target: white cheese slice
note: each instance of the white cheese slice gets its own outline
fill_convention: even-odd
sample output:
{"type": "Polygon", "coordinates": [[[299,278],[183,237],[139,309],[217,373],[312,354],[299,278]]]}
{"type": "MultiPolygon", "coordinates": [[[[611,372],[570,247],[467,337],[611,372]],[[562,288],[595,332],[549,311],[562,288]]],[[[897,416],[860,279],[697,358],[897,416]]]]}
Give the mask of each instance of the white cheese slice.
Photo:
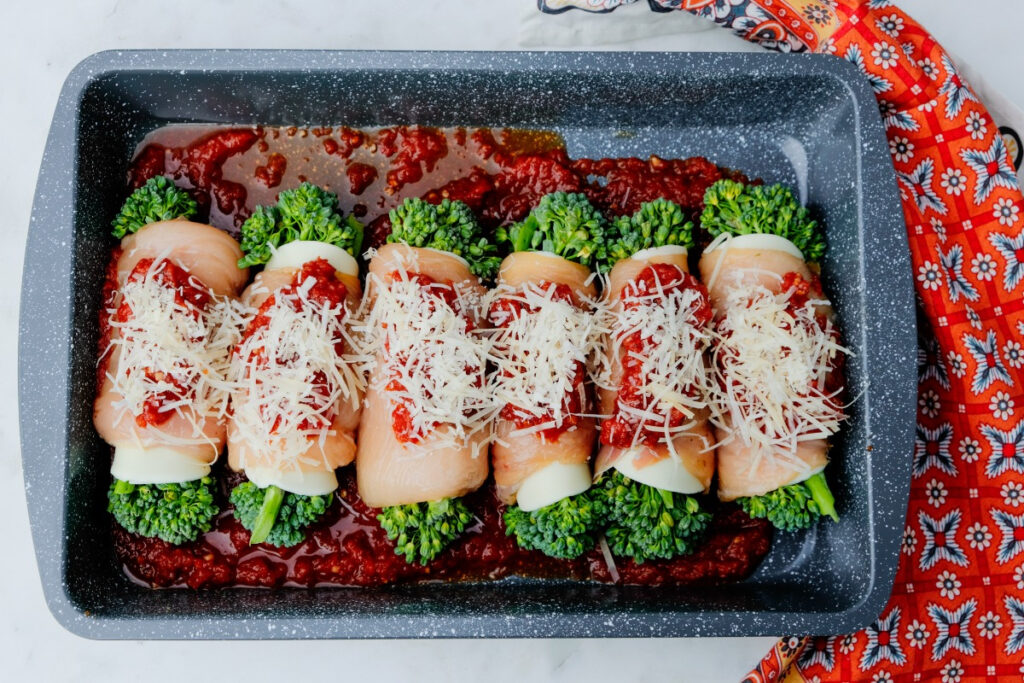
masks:
{"type": "Polygon", "coordinates": [[[725,250],[732,249],[745,249],[769,251],[780,251],[791,255],[801,260],[805,260],[801,251],[793,242],[780,236],[771,234],[747,234],[732,237],[728,239],[716,240],[704,252],[709,253],[721,249],[725,250]]]}
{"type": "Polygon", "coordinates": [[[355,277],[359,276],[359,267],[356,259],[344,250],[337,246],[315,241],[294,241],[275,249],[271,258],[265,266],[267,270],[287,268],[301,268],[305,263],[320,258],[327,260],[337,271],[355,277]]]}
{"type": "Polygon", "coordinates": [[[296,468],[291,468],[283,470],[277,468],[247,465],[245,470],[247,478],[262,489],[273,485],[287,492],[305,496],[328,495],[333,493],[338,487],[338,481],[334,470],[322,470],[302,471],[296,468]]]}
{"type": "Polygon", "coordinates": [[[588,464],[584,463],[567,464],[554,462],[526,478],[521,485],[517,495],[517,502],[520,508],[527,512],[536,510],[587,490],[590,486],[592,477],[588,464]]]}
{"type": "Polygon", "coordinates": [[[134,445],[115,446],[113,463],[111,467],[111,474],[117,479],[138,485],[145,484],[159,484],[182,483],[196,480],[208,475],[212,469],[209,464],[171,447],[158,446],[145,448],[134,445]]]}
{"type": "Polygon", "coordinates": [[[703,492],[704,488],[700,481],[689,472],[676,457],[667,457],[658,462],[642,468],[634,466],[634,451],[628,449],[619,457],[613,467],[631,480],[656,488],[683,494],[694,494],[703,492]]]}
{"type": "Polygon", "coordinates": [[[688,253],[687,248],[679,245],[663,245],[665,246],[655,247],[641,250],[630,256],[634,260],[643,261],[661,256],[680,255],[685,255],[688,253]]]}
{"type": "Polygon", "coordinates": [[[801,483],[824,471],[826,465],[822,465],[822,466],[802,472],[786,485],[793,485],[801,483]]]}

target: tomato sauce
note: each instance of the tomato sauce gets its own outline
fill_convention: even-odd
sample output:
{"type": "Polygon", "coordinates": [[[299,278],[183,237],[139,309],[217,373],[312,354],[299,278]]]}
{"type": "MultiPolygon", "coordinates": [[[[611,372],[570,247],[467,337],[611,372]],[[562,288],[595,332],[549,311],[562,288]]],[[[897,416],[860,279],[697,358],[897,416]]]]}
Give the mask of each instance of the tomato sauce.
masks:
{"type": "Polygon", "coordinates": [[[789,305],[791,309],[795,309],[802,308],[812,297],[823,298],[820,282],[818,278],[814,276],[809,280],[805,278],[797,272],[789,272],[783,275],[781,286],[781,292],[791,291],[789,305]]]}
{"type": "Polygon", "coordinates": [[[378,172],[375,168],[369,165],[361,163],[353,163],[348,168],[346,173],[349,183],[349,190],[352,195],[360,195],[376,180],[378,172]]]}
{"type": "MultiPolygon", "coordinates": [[[[230,216],[235,227],[239,226],[249,214],[245,209],[246,189],[242,184],[224,178],[224,165],[231,158],[248,150],[262,137],[261,129],[228,129],[218,131],[202,137],[185,146],[169,147],[158,144],[148,146],[139,153],[129,172],[129,185],[133,188],[141,187],[150,178],[157,175],[164,175],[176,181],[180,186],[194,190],[193,195],[199,204],[210,211],[212,217],[216,215],[230,216]]],[[[279,183],[286,161],[282,155],[281,160],[276,163],[281,173],[275,174],[279,183]]]]}
{"type": "MultiPolygon", "coordinates": [[[[624,448],[640,444],[657,444],[664,436],[666,426],[670,429],[678,427],[688,419],[684,413],[674,408],[670,409],[670,414],[653,423],[640,424],[627,407],[649,412],[652,397],[644,391],[649,381],[643,370],[643,359],[654,345],[654,339],[637,330],[621,341],[621,357],[622,373],[613,416],[602,424],[600,440],[603,444],[624,448]]],[[[656,263],[647,267],[624,287],[621,297],[623,308],[650,306],[652,296],[670,295],[674,292],[695,289],[701,292],[701,303],[692,315],[692,324],[698,328],[706,326],[711,320],[712,314],[706,288],[695,278],[672,264],[656,263]]]]}
{"type": "Polygon", "coordinates": [[[269,188],[277,187],[281,182],[282,178],[287,167],[287,160],[282,154],[274,153],[269,156],[266,164],[257,167],[255,175],[257,179],[269,188]]]}
{"type": "MultiPolygon", "coordinates": [[[[554,191],[584,192],[598,207],[612,215],[635,211],[641,202],[663,196],[678,203],[691,218],[698,218],[706,188],[722,177],[745,181],[745,177],[702,158],[571,159],[558,135],[547,132],[498,129],[398,127],[358,130],[344,127],[223,129],[211,126],[175,125],[154,131],[139,145],[128,176],[131,188],[163,174],[194,193],[211,224],[234,233],[256,205],[275,202],[277,192],[307,180],[339,194],[341,208],[361,218],[367,226],[364,247],[380,247],[390,232],[387,212],[408,196],[418,196],[435,203],[447,198],[469,203],[488,230],[523,219],[544,194],[554,191]],[[257,169],[269,166],[273,154],[282,155],[280,183],[269,188],[257,169]]],[[[521,549],[505,533],[501,506],[490,483],[464,499],[475,517],[471,527],[427,567],[406,564],[375,519],[377,512],[360,502],[352,466],[338,471],[341,485],[333,505],[303,543],[289,549],[249,545],[249,533],[232,517],[226,495],[243,477],[217,465],[220,513],[211,531],[193,543],[176,547],[159,540],[133,536],[114,524],[115,550],[131,576],[141,583],[154,586],[373,586],[421,580],[486,581],[516,576],[612,582],[612,574],[598,549],[572,562],[521,549]]],[[[738,580],[750,574],[770,548],[771,528],[764,520],[751,520],[736,506],[707,501],[714,514],[708,541],[690,556],[641,564],[617,557],[616,567],[620,583],[634,585],[706,585],[738,580]]]]}

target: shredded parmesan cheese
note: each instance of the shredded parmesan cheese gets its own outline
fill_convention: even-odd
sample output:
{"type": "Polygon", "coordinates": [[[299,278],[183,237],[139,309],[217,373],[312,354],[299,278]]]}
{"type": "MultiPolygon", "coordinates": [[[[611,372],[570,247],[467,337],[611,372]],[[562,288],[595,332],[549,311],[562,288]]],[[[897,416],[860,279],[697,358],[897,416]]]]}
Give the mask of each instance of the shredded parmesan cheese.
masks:
{"type": "Polygon", "coordinates": [[[619,583],[620,577],[614,558],[614,556],[607,541],[606,536],[602,534],[599,542],[599,546],[604,560],[608,569],[610,577],[615,584],[619,583]]]}
{"type": "Polygon", "coordinates": [[[557,286],[550,283],[545,286],[529,283],[516,289],[502,284],[488,293],[487,308],[502,299],[510,299],[523,305],[526,311],[520,314],[499,306],[491,319],[494,328],[491,332],[495,370],[490,376],[490,388],[497,406],[513,405],[524,414],[538,418],[550,416],[550,421],[512,431],[509,436],[520,436],[556,428],[569,416],[565,409],[565,396],[574,389],[573,381],[578,367],[586,368],[600,349],[601,329],[598,324],[604,319],[593,312],[601,305],[598,301],[584,300],[580,306],[555,297],[557,286]]]}
{"type": "Polygon", "coordinates": [[[628,418],[628,422],[635,425],[631,448],[643,443],[645,432],[660,432],[658,443],[666,444],[673,456],[677,456],[673,442],[676,437],[691,430],[697,413],[706,407],[707,395],[713,380],[705,362],[704,353],[711,343],[711,334],[708,326],[697,319],[698,312],[706,303],[706,295],[700,289],[672,287],[673,282],[663,282],[655,276],[653,290],[648,293],[640,293],[634,283],[626,284],[622,297],[628,297],[629,305],[618,305],[604,308],[601,314],[610,318],[610,333],[604,339],[605,349],[595,375],[595,382],[603,388],[617,390],[619,386],[611,386],[612,365],[621,363],[619,359],[630,358],[640,362],[639,373],[646,380],[641,392],[647,398],[646,407],[635,406],[620,400],[616,402],[616,411],[628,418]],[[622,349],[626,340],[637,333],[645,343],[642,351],[622,349]],[[683,423],[673,425],[672,414],[674,409],[687,418],[683,423]]]}
{"type": "Polygon", "coordinates": [[[361,314],[359,345],[373,379],[372,389],[387,393],[392,407],[405,405],[412,423],[411,434],[415,440],[429,440],[429,447],[405,449],[417,458],[436,449],[474,444],[479,456],[481,441],[484,447],[487,441],[473,438],[488,430],[495,404],[486,384],[486,368],[490,356],[491,342],[473,329],[471,322],[479,318],[481,299],[468,282],[451,284],[439,283],[425,286],[409,275],[416,265],[410,263],[398,269],[399,278],[385,281],[371,272],[366,285],[374,294],[373,304],[361,314]],[[454,306],[448,305],[440,295],[442,287],[454,291],[454,306]]]}
{"type": "MultiPolygon", "coordinates": [[[[282,471],[311,467],[332,469],[323,447],[327,438],[335,433],[332,424],[343,401],[357,409],[365,383],[360,373],[352,367],[352,357],[338,350],[353,348],[353,338],[349,328],[349,312],[345,303],[329,304],[308,295],[317,280],[311,276],[296,287],[281,288],[273,293],[274,301],[263,313],[267,322],[240,341],[233,359],[230,376],[236,384],[233,402],[235,428],[256,461],[271,461],[282,471]],[[310,448],[312,443],[319,443],[319,452],[310,448]]],[[[251,308],[246,319],[248,325],[257,315],[257,311],[251,308]]]]}
{"type": "MultiPolygon", "coordinates": [[[[206,306],[200,310],[191,304],[178,302],[175,289],[161,282],[159,276],[169,263],[165,257],[155,259],[142,278],[129,277],[120,290],[120,305],[131,309],[130,319],[119,322],[116,309],[109,310],[111,326],[116,332],[104,354],[115,354],[116,359],[107,375],[120,399],[113,404],[123,418],[142,415],[148,400],[161,396],[160,412],[174,412],[191,424],[191,434],[177,435],[161,430],[159,426],[149,425],[148,430],[159,433],[159,439],[167,446],[217,445],[203,432],[206,420],[218,420],[226,415],[231,386],[228,376],[231,349],[240,335],[241,317],[238,303],[232,299],[211,294],[206,306]]],[[[198,289],[207,289],[198,279],[191,278],[189,284],[198,289]]]]}
{"type": "Polygon", "coordinates": [[[771,457],[800,472],[808,466],[796,454],[799,443],[827,437],[837,432],[844,417],[843,407],[839,402],[839,391],[824,393],[825,382],[839,355],[851,353],[838,343],[838,335],[828,317],[819,320],[815,307],[830,305],[826,300],[812,300],[795,307],[790,304],[793,290],[775,294],[762,285],[744,282],[742,270],[733,274],[735,285],[730,287],[715,331],[716,343],[713,348],[713,364],[716,380],[712,385],[711,405],[715,424],[731,434],[725,442],[737,437],[752,453],[751,471],[755,471],[763,457],[771,457]]]}

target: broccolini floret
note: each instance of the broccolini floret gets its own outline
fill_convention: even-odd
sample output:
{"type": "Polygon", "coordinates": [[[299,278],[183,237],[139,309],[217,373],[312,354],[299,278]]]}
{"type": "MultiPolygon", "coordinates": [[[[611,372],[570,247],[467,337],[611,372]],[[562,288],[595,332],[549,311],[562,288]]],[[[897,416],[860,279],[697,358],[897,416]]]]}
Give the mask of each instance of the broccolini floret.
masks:
{"type": "Polygon", "coordinates": [[[811,527],[823,514],[838,522],[838,516],[834,506],[834,499],[823,473],[819,473],[810,478],[797,484],[784,486],[761,496],[740,498],[736,502],[753,518],[764,518],[782,531],[795,531],[811,527]]]}
{"type": "Polygon", "coordinates": [[[118,524],[128,531],[146,537],[156,537],[175,545],[194,540],[211,528],[213,518],[218,514],[219,509],[215,502],[212,489],[213,479],[208,476],[198,480],[182,483],[134,485],[126,481],[115,479],[108,490],[108,511],[112,513],[118,524]]]}
{"type": "Polygon", "coordinates": [[[719,180],[708,188],[704,196],[705,208],[701,217],[702,226],[714,237],[726,232],[734,235],[757,234],[774,234],[787,239],[794,243],[808,261],[819,261],[827,248],[820,226],[811,218],[807,209],[801,205],[790,188],[779,184],[765,187],[748,185],[729,180],[719,180]]]}
{"type": "Polygon", "coordinates": [[[305,496],[284,491],[275,485],[261,488],[250,482],[244,482],[231,490],[230,501],[234,506],[234,515],[244,527],[251,532],[250,545],[265,542],[278,547],[290,547],[302,542],[307,536],[308,527],[317,522],[326,512],[332,501],[332,495],[305,496]]]}
{"type": "Polygon", "coordinates": [[[643,203],[637,212],[630,216],[621,216],[613,220],[609,234],[606,258],[601,261],[598,268],[603,272],[607,272],[619,261],[629,258],[638,252],[646,249],[672,245],[682,246],[688,249],[693,246],[693,223],[687,219],[679,205],[665,198],[659,198],[651,202],[643,203]]]}
{"type": "Polygon", "coordinates": [[[608,523],[605,535],[611,551],[614,555],[632,558],[638,563],[653,559],[668,559],[692,553],[705,535],[712,516],[709,512],[703,510],[695,497],[655,488],[632,480],[618,471],[601,476],[594,488],[595,494],[603,497],[607,511],[608,523]]]}
{"type": "Polygon", "coordinates": [[[352,216],[346,218],[340,209],[337,195],[311,183],[305,182],[294,189],[280,192],[276,206],[258,206],[241,227],[241,248],[245,255],[238,262],[239,268],[264,264],[270,260],[276,248],[293,241],[319,241],[336,246],[356,257],[360,256],[364,230],[363,225],[352,216]]]}
{"type": "Polygon", "coordinates": [[[508,245],[511,251],[541,251],[548,252],[592,268],[607,258],[608,223],[601,213],[592,205],[584,194],[578,193],[555,192],[542,197],[539,203],[523,221],[508,228],[499,228],[496,234],[497,241],[508,245]]]}
{"type": "Polygon", "coordinates": [[[461,498],[447,498],[436,501],[394,506],[383,508],[377,518],[389,539],[395,542],[395,554],[404,556],[407,562],[426,565],[463,532],[473,517],[461,498]]]}
{"type": "Polygon", "coordinates": [[[560,559],[573,559],[595,547],[605,516],[602,500],[588,491],[577,495],[567,497],[555,503],[531,512],[524,511],[517,505],[509,506],[504,515],[507,535],[514,535],[520,547],[541,552],[548,556],[560,559]]]}
{"type": "Polygon", "coordinates": [[[146,224],[179,218],[190,218],[196,214],[197,204],[185,190],[176,187],[170,180],[163,176],[155,176],[147,181],[144,185],[136,190],[127,198],[115,219],[112,221],[113,235],[119,239],[130,233],[136,232],[146,224]]]}
{"type": "Polygon", "coordinates": [[[446,199],[435,205],[418,198],[409,198],[389,213],[392,229],[387,239],[387,243],[403,243],[413,247],[427,247],[449,252],[461,257],[469,263],[471,272],[484,279],[493,277],[500,263],[496,246],[487,239],[470,207],[463,202],[446,199]]]}

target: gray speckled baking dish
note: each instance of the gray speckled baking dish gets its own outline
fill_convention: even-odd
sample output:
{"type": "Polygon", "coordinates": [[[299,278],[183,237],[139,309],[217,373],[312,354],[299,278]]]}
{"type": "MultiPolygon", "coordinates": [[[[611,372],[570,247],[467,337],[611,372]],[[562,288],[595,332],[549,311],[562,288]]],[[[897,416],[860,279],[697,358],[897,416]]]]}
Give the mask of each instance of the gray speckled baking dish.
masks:
{"type": "Polygon", "coordinates": [[[71,73],[60,96],[40,172],[27,247],[21,309],[19,394],[25,481],[37,559],[48,605],[60,622],[74,633],[97,638],[234,638],[608,636],[724,636],[847,632],[871,622],[885,605],[895,572],[908,493],[915,401],[915,320],[909,259],[896,183],[874,98],[855,66],[836,58],[758,54],[405,53],[266,51],[107,52],[88,58],[71,73]],[[382,589],[150,590],[129,582],[115,558],[105,505],[109,457],[91,422],[100,288],[110,246],[109,221],[125,195],[125,174],[134,146],[145,133],[168,122],[378,125],[403,124],[512,126],[554,129],[563,135],[573,156],[705,156],[755,177],[796,185],[827,226],[826,286],[836,303],[845,339],[855,352],[847,371],[851,395],[859,397],[835,446],[831,474],[842,520],[799,535],[778,535],[769,556],[749,581],[715,588],[626,588],[583,583],[508,581],[479,585],[410,585],[382,589]]]}

